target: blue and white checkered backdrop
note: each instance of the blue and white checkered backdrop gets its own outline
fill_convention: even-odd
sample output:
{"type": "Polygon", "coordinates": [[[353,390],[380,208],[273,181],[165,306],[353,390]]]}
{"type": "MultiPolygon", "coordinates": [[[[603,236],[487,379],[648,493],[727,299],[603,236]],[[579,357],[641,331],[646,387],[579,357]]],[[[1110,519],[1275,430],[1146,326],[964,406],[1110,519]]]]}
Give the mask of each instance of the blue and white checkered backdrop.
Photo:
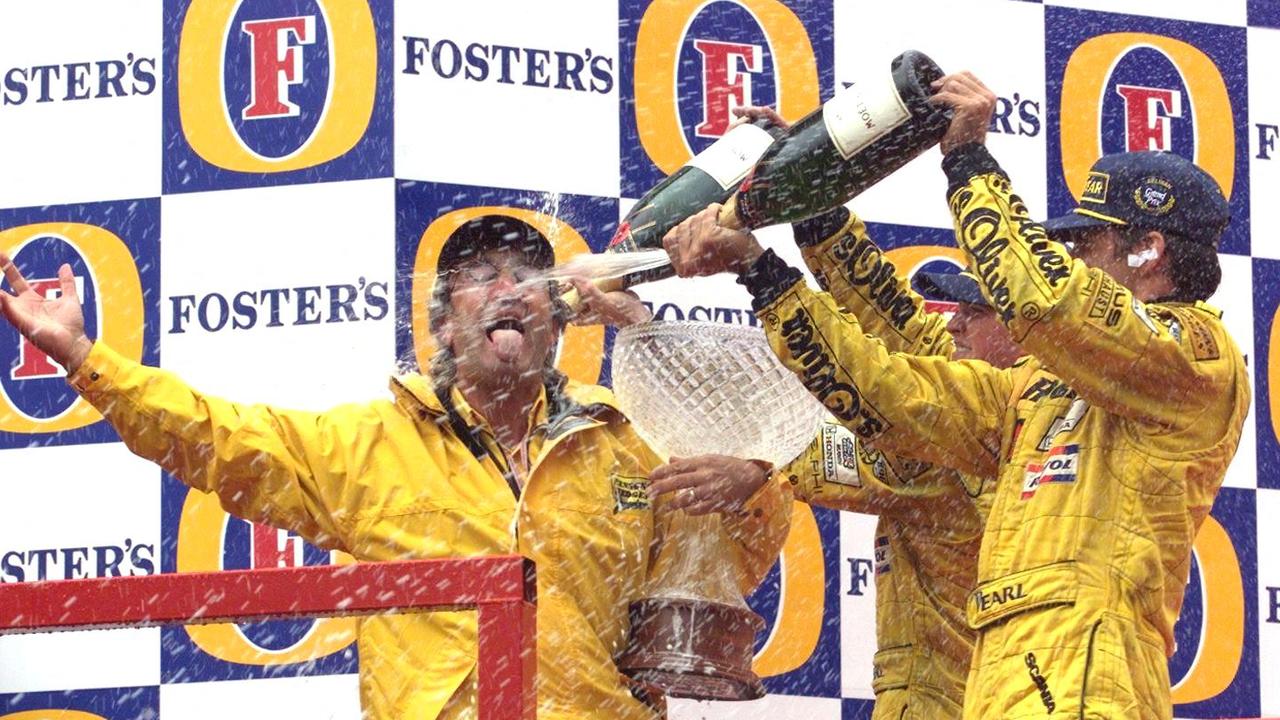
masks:
{"type": "MultiPolygon", "coordinates": [[[[72,263],[93,333],[125,354],[175,371],[201,390],[231,398],[313,409],[385,395],[387,375],[418,358],[425,320],[419,278],[440,239],[439,218],[495,205],[540,213],[562,252],[601,250],[633,200],[725,131],[733,105],[771,104],[796,120],[866,69],[880,73],[902,49],[922,49],[947,70],[972,69],[1001,97],[989,144],[1030,206],[1047,216],[1066,211],[1098,154],[1127,149],[1169,149],[1195,159],[1227,189],[1234,218],[1223,244],[1224,283],[1215,301],[1253,368],[1256,400],[1239,453],[1199,540],[1171,669],[1179,718],[1280,715],[1280,555],[1280,526],[1264,522],[1280,512],[1280,391],[1270,387],[1270,370],[1280,366],[1280,83],[1280,3],[1273,0],[618,0],[474,0],[466,3],[394,0],[13,0],[0,5],[0,244],[49,293],[59,263],[72,263]]],[[[340,560],[286,533],[238,521],[127,451],[110,428],[67,388],[61,369],[6,327],[0,327],[0,582],[336,562],[340,560]]],[[[82,718],[358,718],[352,620],[317,621],[0,637],[0,718],[35,718],[54,708],[82,718]]],[[[872,517],[799,507],[783,560],[750,602],[769,621],[755,663],[772,696],[744,705],[676,704],[675,718],[854,718],[868,713],[873,649],[872,517]]],[[[902,267],[955,265],[938,152],[934,149],[852,203],[902,267]]],[[[661,317],[750,323],[748,298],[730,280],[657,282],[640,290],[661,317]]],[[[605,332],[573,330],[562,348],[562,365],[581,380],[607,379],[605,332]]],[[[791,260],[799,260],[787,228],[759,233],[791,260]]]]}

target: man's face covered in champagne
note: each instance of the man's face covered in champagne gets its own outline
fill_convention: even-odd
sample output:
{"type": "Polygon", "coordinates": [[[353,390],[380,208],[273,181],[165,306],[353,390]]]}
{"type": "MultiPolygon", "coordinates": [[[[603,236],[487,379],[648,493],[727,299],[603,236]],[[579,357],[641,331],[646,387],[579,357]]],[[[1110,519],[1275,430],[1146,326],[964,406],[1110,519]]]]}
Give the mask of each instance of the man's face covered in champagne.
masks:
{"type": "Polygon", "coordinates": [[[518,220],[502,216],[486,216],[470,221],[449,237],[442,251],[437,282],[446,284],[432,309],[432,330],[438,342],[451,351],[457,380],[472,385],[497,389],[539,380],[555,348],[563,324],[557,314],[550,284],[536,280],[541,271],[555,262],[550,244],[536,229],[518,220]]]}
{"type": "Polygon", "coordinates": [[[488,251],[455,269],[451,291],[451,311],[445,321],[444,329],[454,354],[458,377],[467,379],[471,384],[488,384],[493,381],[517,382],[525,376],[538,377],[556,342],[558,330],[553,316],[551,298],[546,284],[526,282],[538,273],[521,253],[507,249],[488,251]]]}

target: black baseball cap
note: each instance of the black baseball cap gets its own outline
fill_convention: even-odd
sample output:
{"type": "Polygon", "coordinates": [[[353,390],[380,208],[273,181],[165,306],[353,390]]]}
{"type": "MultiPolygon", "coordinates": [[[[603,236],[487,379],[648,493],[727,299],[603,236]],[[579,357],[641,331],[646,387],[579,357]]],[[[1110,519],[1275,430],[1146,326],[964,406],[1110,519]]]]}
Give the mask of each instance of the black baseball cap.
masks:
{"type": "Polygon", "coordinates": [[[1215,247],[1230,218],[1229,206],[1218,184],[1210,175],[1190,161],[1174,153],[1159,151],[1145,151],[1106,155],[1096,161],[1091,169],[1078,205],[1071,214],[1045,221],[1044,226],[1050,234],[1110,225],[1133,226],[1171,232],[1193,241],[1215,247]]]}
{"type": "Polygon", "coordinates": [[[913,289],[928,300],[990,306],[982,294],[976,277],[968,272],[953,273],[931,272],[917,272],[912,279],[913,289]]]}
{"type": "Polygon", "coordinates": [[[469,220],[452,232],[442,246],[437,263],[437,274],[443,274],[460,264],[485,252],[497,249],[512,249],[523,253],[531,266],[542,269],[552,267],[555,262],[554,249],[545,235],[533,226],[519,219],[507,215],[487,214],[469,220]]]}

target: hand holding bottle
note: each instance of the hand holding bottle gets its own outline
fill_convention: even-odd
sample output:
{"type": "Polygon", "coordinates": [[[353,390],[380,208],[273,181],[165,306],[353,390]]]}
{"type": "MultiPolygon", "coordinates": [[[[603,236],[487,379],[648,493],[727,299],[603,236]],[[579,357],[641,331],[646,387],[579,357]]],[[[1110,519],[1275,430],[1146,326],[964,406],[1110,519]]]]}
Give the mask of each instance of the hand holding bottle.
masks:
{"type": "Polygon", "coordinates": [[[663,239],[663,245],[671,258],[671,265],[680,277],[704,276],[725,272],[744,273],[764,251],[752,233],[722,226],[717,222],[723,206],[713,203],[705,209],[687,219],[672,229],[663,239]]]}
{"type": "Polygon", "coordinates": [[[570,284],[576,292],[579,299],[577,311],[571,318],[570,322],[575,325],[611,325],[619,328],[650,321],[653,316],[635,294],[628,290],[602,290],[598,284],[586,278],[577,277],[570,280],[570,284]]]}
{"type": "Polygon", "coordinates": [[[786,120],[771,107],[767,106],[740,106],[732,109],[731,113],[737,118],[730,126],[730,130],[742,124],[764,121],[769,125],[781,131],[790,130],[791,123],[786,120]]]}
{"type": "Polygon", "coordinates": [[[935,80],[931,85],[935,93],[930,99],[931,103],[953,109],[953,116],[946,132],[939,143],[944,155],[959,146],[970,143],[983,144],[997,104],[997,96],[970,72],[964,71],[935,80]]]}

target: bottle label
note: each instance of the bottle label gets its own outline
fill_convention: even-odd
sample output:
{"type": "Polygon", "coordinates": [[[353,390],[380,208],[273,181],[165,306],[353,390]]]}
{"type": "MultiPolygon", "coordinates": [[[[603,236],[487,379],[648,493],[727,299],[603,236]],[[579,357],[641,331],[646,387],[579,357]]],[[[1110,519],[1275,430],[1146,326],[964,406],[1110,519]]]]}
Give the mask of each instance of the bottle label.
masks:
{"type": "Polygon", "coordinates": [[[823,107],[823,119],[827,131],[838,151],[844,159],[848,159],[879,138],[910,119],[911,114],[903,102],[890,73],[884,73],[875,79],[856,81],[848,88],[835,94],[823,107]]]}
{"type": "Polygon", "coordinates": [[[751,124],[743,124],[731,130],[710,146],[689,161],[687,165],[697,168],[711,176],[723,189],[727,190],[739,184],[774,140],[766,130],[751,124]]]}

